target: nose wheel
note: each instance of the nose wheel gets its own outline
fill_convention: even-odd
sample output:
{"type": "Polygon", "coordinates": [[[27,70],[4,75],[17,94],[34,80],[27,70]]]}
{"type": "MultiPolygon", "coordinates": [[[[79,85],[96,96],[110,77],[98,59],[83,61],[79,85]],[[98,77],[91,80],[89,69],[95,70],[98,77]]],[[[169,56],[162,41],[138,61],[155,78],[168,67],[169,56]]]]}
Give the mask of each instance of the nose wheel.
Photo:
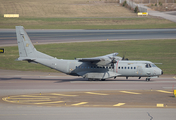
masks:
{"type": "Polygon", "coordinates": [[[146,78],[146,81],[150,81],[150,78],[146,78]]]}

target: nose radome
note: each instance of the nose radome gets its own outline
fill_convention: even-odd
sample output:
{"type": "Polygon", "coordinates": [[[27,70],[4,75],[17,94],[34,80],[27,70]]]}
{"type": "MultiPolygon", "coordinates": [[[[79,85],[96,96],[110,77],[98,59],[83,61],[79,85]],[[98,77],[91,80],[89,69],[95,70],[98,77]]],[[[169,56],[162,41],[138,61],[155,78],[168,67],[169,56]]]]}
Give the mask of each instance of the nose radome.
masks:
{"type": "Polygon", "coordinates": [[[163,75],[163,71],[161,71],[161,75],[163,75]]]}

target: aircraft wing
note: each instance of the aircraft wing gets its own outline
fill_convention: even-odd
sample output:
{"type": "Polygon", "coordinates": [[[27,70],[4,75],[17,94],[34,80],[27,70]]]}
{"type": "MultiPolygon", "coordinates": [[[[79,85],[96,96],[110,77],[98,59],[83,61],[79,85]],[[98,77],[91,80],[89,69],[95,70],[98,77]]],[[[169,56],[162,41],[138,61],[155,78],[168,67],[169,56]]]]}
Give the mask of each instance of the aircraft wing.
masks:
{"type": "Polygon", "coordinates": [[[102,60],[99,58],[77,58],[77,60],[79,60],[81,62],[98,62],[102,60]]]}
{"type": "Polygon", "coordinates": [[[76,59],[80,62],[89,62],[93,64],[97,64],[96,65],[101,67],[111,65],[109,64],[115,63],[119,60],[120,60],[123,58],[116,56],[118,53],[111,53],[113,54],[109,54],[102,56],[90,58],[78,58],[76,59]]]}

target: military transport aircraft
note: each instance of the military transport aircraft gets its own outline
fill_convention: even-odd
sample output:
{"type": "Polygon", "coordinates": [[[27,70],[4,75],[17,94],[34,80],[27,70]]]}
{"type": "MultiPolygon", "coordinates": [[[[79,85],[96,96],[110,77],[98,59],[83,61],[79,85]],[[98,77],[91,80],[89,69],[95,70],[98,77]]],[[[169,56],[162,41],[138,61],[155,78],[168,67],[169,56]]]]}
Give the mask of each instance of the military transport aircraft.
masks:
{"type": "Polygon", "coordinates": [[[108,78],[125,77],[128,79],[128,77],[139,77],[139,79],[142,77],[147,77],[145,81],[150,81],[151,78],[156,77],[163,74],[163,71],[159,68],[153,63],[149,61],[135,61],[125,60],[121,57],[115,56],[119,53],[114,53],[102,56],[90,58],[78,58],[74,60],[70,60],[58,59],[54,57],[47,55],[36,50],[26,32],[23,26],[16,26],[17,44],[18,42],[19,55],[20,57],[16,60],[21,61],[27,61],[30,63],[38,63],[51,68],[62,72],[69,75],[78,76],[83,76],[81,77],[86,78],[89,80],[99,79],[100,80],[104,80],[108,78]]]}

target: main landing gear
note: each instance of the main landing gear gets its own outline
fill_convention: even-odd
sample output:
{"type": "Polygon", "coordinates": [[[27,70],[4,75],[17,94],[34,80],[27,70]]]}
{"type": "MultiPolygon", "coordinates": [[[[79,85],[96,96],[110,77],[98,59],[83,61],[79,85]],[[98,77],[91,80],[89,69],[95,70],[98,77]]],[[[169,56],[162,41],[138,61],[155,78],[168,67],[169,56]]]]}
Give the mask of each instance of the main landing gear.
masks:
{"type": "Polygon", "coordinates": [[[105,81],[105,79],[96,79],[88,78],[88,81],[94,81],[98,80],[105,81]]]}
{"type": "Polygon", "coordinates": [[[146,78],[146,81],[150,81],[150,78],[146,78]]]}

